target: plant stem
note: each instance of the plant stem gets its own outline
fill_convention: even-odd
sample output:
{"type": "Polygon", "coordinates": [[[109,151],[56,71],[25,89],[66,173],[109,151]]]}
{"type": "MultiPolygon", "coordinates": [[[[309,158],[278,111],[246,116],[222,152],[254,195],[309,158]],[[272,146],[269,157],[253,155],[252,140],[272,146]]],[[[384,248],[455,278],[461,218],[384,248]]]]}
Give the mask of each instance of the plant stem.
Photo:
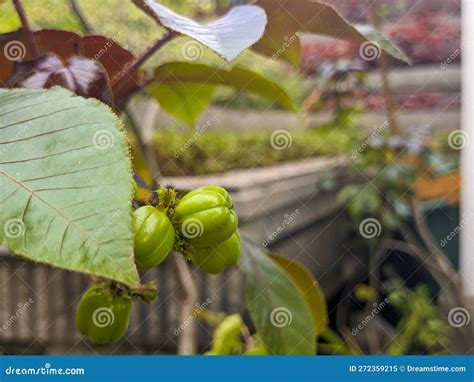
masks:
{"type": "Polygon", "coordinates": [[[77,0],[70,0],[70,3],[72,11],[76,16],[80,22],[83,30],[85,32],[88,34],[92,34],[93,32],[93,28],[85,16],[77,2],[77,0]]]}
{"type": "Polygon", "coordinates": [[[34,34],[33,33],[28,19],[26,13],[20,0],[13,0],[13,3],[22,24],[22,28],[26,34],[30,50],[31,50],[32,54],[35,58],[39,55],[39,51],[34,34]]]}
{"type": "Polygon", "coordinates": [[[178,355],[188,355],[197,354],[198,350],[197,331],[197,324],[196,320],[189,320],[193,315],[194,310],[198,302],[198,296],[195,282],[184,258],[179,253],[173,257],[185,295],[181,312],[180,319],[180,323],[189,322],[189,324],[184,327],[178,339],[177,351],[178,355]]]}
{"type": "Polygon", "coordinates": [[[111,87],[115,87],[119,85],[122,80],[138,69],[155,53],[166,43],[176,36],[176,32],[170,31],[160,38],[155,41],[148,47],[134,60],[123,70],[122,70],[118,76],[112,79],[111,83],[111,87]]]}

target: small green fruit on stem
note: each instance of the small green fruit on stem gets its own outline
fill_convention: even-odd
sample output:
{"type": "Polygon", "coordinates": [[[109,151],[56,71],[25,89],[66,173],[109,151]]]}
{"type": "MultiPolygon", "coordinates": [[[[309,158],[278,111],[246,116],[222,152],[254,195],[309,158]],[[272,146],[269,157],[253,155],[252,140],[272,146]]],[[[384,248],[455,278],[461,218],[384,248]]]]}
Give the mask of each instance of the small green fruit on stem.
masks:
{"type": "Polygon", "coordinates": [[[134,211],[133,218],[133,226],[135,242],[134,247],[136,265],[141,269],[149,269],[155,267],[164,261],[173,248],[175,240],[175,231],[167,215],[154,207],[150,206],[143,206],[134,211]]]}
{"type": "Polygon", "coordinates": [[[191,259],[198,268],[207,273],[216,274],[220,273],[232,266],[237,264],[241,253],[241,241],[238,229],[230,238],[219,244],[212,247],[199,247],[197,248],[191,247],[189,255],[191,259]]]}
{"type": "Polygon", "coordinates": [[[189,242],[194,247],[209,247],[214,246],[230,238],[234,233],[238,224],[238,220],[233,208],[233,202],[226,190],[218,186],[205,186],[194,190],[185,195],[178,203],[175,209],[175,217],[178,222],[178,226],[181,233],[189,242]]]}
{"type": "Polygon", "coordinates": [[[97,286],[91,286],[82,297],[76,312],[76,325],[79,332],[94,342],[100,344],[112,343],[117,341],[123,337],[129,325],[132,303],[131,297],[125,296],[115,296],[110,292],[103,289],[97,286]]]}

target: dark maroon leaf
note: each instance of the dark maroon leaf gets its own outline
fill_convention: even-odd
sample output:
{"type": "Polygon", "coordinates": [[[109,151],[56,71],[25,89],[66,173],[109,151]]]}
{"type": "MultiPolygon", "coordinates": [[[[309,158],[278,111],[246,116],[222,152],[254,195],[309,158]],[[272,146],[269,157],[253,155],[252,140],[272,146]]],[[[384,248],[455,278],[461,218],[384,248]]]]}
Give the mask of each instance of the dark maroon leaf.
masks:
{"type": "Polygon", "coordinates": [[[99,62],[86,58],[78,56],[72,56],[65,62],[55,54],[50,53],[33,60],[15,63],[13,76],[5,83],[9,87],[20,87],[33,89],[48,88],[55,86],[61,86],[70,90],[77,94],[88,98],[93,97],[112,105],[113,100],[107,73],[99,62]]]}

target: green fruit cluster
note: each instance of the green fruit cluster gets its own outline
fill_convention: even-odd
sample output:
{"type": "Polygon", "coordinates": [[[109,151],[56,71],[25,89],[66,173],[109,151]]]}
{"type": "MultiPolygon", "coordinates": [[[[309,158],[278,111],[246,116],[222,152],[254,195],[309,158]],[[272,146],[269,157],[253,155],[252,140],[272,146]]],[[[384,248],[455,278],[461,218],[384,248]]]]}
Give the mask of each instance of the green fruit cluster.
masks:
{"type": "Polygon", "coordinates": [[[198,268],[208,273],[217,274],[238,263],[241,250],[241,239],[237,228],[238,219],[233,209],[233,202],[226,190],[218,186],[205,186],[194,190],[185,195],[178,203],[175,210],[175,216],[179,224],[179,232],[189,243],[188,256],[198,268]]]}
{"type": "MultiPolygon", "coordinates": [[[[236,264],[240,256],[241,242],[237,228],[238,220],[233,208],[233,202],[226,190],[217,186],[207,186],[193,190],[179,200],[175,197],[176,193],[171,189],[162,189],[165,202],[157,208],[149,205],[134,210],[132,222],[134,234],[134,245],[135,261],[139,269],[148,270],[161,264],[175,247],[180,250],[200,269],[208,273],[217,274],[236,264]],[[178,246],[177,239],[183,245],[178,246]]],[[[116,342],[125,335],[130,319],[132,300],[137,294],[115,290],[108,285],[93,285],[83,296],[77,308],[76,321],[79,332],[99,344],[116,342]]],[[[151,299],[143,288],[138,295],[148,303],[151,299]]]]}

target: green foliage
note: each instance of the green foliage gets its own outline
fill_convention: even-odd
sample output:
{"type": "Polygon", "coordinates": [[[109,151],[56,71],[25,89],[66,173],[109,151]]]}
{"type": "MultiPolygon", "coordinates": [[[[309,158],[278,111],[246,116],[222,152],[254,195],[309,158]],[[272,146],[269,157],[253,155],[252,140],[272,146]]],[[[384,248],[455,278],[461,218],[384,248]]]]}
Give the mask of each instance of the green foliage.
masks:
{"type": "Polygon", "coordinates": [[[241,336],[242,329],[244,325],[241,317],[239,314],[236,314],[225,317],[215,330],[213,334],[213,339],[210,351],[205,354],[209,355],[227,355],[238,354],[242,351],[241,336]]]}
{"type": "Polygon", "coordinates": [[[397,334],[389,343],[387,349],[387,353],[391,355],[398,355],[407,354],[415,346],[430,354],[434,354],[439,352],[446,348],[448,341],[449,327],[443,319],[430,294],[426,285],[419,285],[413,290],[407,288],[398,280],[394,280],[387,284],[388,294],[388,298],[390,302],[401,314],[401,318],[398,322],[396,329],[397,334]]]}
{"type": "Polygon", "coordinates": [[[110,278],[131,285],[139,282],[133,259],[133,241],[131,229],[131,202],[133,189],[131,167],[125,135],[119,120],[111,110],[96,100],[79,97],[61,88],[49,90],[0,90],[1,125],[0,196],[0,241],[13,252],[31,260],[71,270],[110,278]]]}
{"type": "Polygon", "coordinates": [[[197,175],[209,174],[242,168],[251,168],[275,164],[279,162],[302,159],[314,156],[341,154],[351,145],[351,137],[340,130],[329,129],[323,130],[318,129],[290,131],[292,139],[291,145],[283,150],[275,150],[271,144],[271,131],[254,131],[236,132],[225,130],[207,130],[208,125],[197,126],[196,132],[178,132],[172,129],[161,129],[156,133],[154,142],[158,161],[163,164],[162,170],[165,175],[170,176],[197,175]]]}
{"type": "Polygon", "coordinates": [[[312,315],[301,291],[295,284],[285,270],[278,265],[268,257],[265,251],[248,241],[244,243],[244,248],[241,258],[240,267],[246,276],[246,283],[245,292],[248,310],[258,333],[268,350],[269,354],[278,355],[314,355],[316,350],[316,340],[312,315]]]}

